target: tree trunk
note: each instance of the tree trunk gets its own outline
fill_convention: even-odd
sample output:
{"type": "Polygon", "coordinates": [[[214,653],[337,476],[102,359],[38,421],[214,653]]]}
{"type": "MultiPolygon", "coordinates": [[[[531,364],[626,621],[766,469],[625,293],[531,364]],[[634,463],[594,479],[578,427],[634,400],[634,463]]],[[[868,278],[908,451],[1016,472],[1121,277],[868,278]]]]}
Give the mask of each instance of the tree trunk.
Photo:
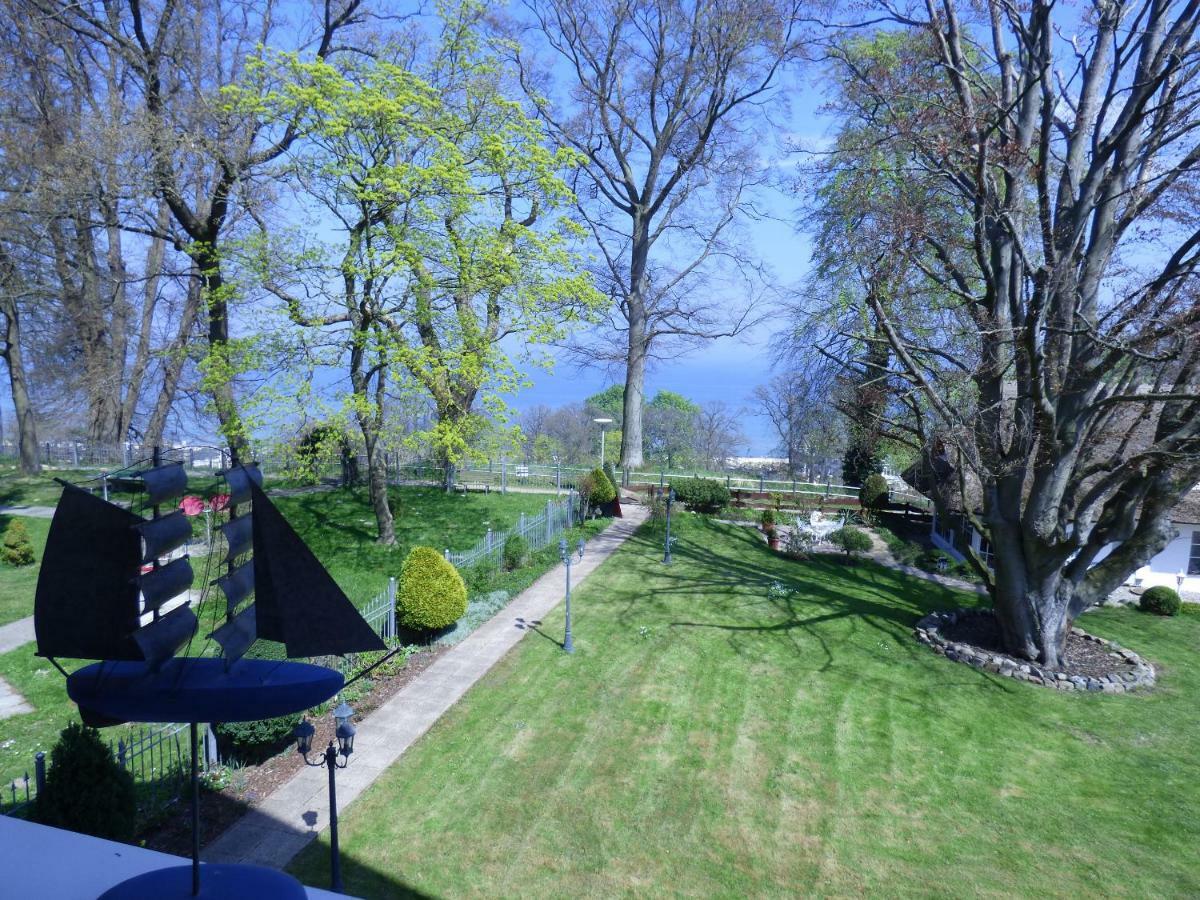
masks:
{"type": "Polygon", "coordinates": [[[203,243],[192,258],[200,274],[203,296],[208,312],[209,370],[206,375],[208,393],[212,399],[222,435],[229,445],[233,466],[249,460],[249,442],[236,400],[233,387],[233,362],[229,357],[229,327],[228,306],[220,261],[215,250],[217,236],[214,232],[210,241],[203,243]]]}
{"type": "Polygon", "coordinates": [[[41,470],[39,458],[36,428],[21,351],[19,315],[15,303],[10,296],[4,294],[0,311],[4,314],[5,342],[3,354],[9,372],[12,398],[17,424],[17,436],[21,471],[26,474],[37,474],[41,470]]]}
{"type": "Polygon", "coordinates": [[[646,352],[641,327],[635,329],[631,320],[629,347],[623,405],[622,435],[620,465],[623,470],[635,470],[643,466],[643,410],[646,352]]]}
{"type": "Polygon", "coordinates": [[[390,546],[395,544],[394,518],[390,506],[387,481],[386,461],[380,448],[377,435],[367,436],[364,429],[364,437],[366,441],[368,464],[368,481],[370,498],[376,519],[378,532],[377,543],[390,546]]]}
{"type": "Polygon", "coordinates": [[[170,346],[163,355],[163,378],[157,398],[145,432],[145,443],[150,446],[162,446],[167,417],[174,399],[187,357],[186,349],[198,316],[201,296],[201,282],[194,271],[188,283],[188,291],[176,334],[170,346]]]}

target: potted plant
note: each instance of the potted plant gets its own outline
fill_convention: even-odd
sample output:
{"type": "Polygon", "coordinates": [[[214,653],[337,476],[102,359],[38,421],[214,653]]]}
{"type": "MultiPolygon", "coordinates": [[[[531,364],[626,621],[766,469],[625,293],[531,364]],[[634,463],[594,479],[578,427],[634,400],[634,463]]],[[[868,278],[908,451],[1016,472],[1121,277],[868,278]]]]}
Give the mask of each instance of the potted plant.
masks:
{"type": "Polygon", "coordinates": [[[761,518],[761,527],[763,532],[767,538],[769,548],[776,551],[779,547],[779,542],[776,527],[776,522],[775,511],[769,507],[762,511],[761,518]]]}

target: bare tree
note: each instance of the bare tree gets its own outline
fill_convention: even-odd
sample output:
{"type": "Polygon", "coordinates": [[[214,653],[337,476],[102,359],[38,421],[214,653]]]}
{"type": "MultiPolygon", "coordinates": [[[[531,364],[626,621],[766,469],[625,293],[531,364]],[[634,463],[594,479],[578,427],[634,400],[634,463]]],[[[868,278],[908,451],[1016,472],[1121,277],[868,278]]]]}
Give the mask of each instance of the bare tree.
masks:
{"type": "Polygon", "coordinates": [[[893,26],[873,36],[840,41],[831,49],[842,86],[837,106],[850,124],[904,165],[906,179],[928,186],[962,223],[957,237],[894,204],[894,222],[915,238],[903,251],[919,293],[900,305],[866,292],[865,304],[883,329],[894,355],[894,373],[920,395],[928,412],[916,429],[956,481],[963,513],[992,543],[994,571],[973,559],[989,584],[1000,630],[1010,652],[1057,668],[1073,618],[1110,592],[1172,538],[1169,511],[1200,478],[1200,297],[1197,292],[1200,238],[1195,192],[1200,154],[1200,45],[1195,41],[1200,9],[1195,3],[1098,3],[1088,17],[1075,17],[1042,0],[1019,6],[991,0],[972,6],[946,0],[917,7],[884,5],[893,26]]]}
{"type": "Polygon", "coordinates": [[[787,456],[789,475],[810,479],[817,478],[818,463],[822,472],[827,471],[828,461],[842,454],[845,444],[845,425],[835,401],[838,384],[832,367],[817,364],[806,368],[796,366],[772,377],[768,384],[757,386],[752,395],[762,415],[770,421],[779,439],[778,449],[787,456]]]}
{"type": "Polygon", "coordinates": [[[693,442],[696,455],[711,468],[724,468],[732,456],[747,443],[741,423],[743,411],[730,409],[723,401],[712,401],[701,406],[694,418],[693,429],[693,442]]]}
{"type": "Polygon", "coordinates": [[[511,43],[525,88],[553,133],[588,158],[575,192],[603,260],[596,277],[613,301],[611,325],[623,337],[617,347],[607,332],[580,349],[591,360],[625,367],[625,382],[621,464],[625,468],[642,465],[644,380],[648,362],[656,355],[747,328],[757,271],[745,247],[727,239],[729,230],[746,211],[749,193],[763,175],[754,125],[763,123],[762,111],[782,66],[798,53],[795,32],[799,6],[790,0],[753,3],[746,0],[619,0],[598,4],[569,0],[527,0],[525,5],[554,61],[544,67],[517,42],[511,43]],[[549,70],[566,72],[568,103],[552,103],[549,70]],[[737,281],[721,288],[721,276],[737,281]]]}

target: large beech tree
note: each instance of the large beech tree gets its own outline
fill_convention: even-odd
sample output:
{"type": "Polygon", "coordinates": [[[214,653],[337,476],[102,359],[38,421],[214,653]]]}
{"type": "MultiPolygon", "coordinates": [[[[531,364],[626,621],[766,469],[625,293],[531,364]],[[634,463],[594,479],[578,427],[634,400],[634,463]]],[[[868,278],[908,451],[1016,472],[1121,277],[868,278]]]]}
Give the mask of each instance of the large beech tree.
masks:
{"type": "Polygon", "coordinates": [[[902,304],[865,293],[865,302],[889,341],[896,376],[910,384],[929,414],[919,424],[928,447],[937,447],[970,499],[963,511],[992,543],[994,568],[987,576],[1000,629],[1010,652],[1057,667],[1072,620],[1165,546],[1174,534],[1168,512],[1200,479],[1200,225],[1195,194],[1200,156],[1200,50],[1196,38],[1200,5],[1193,2],[1093,2],[1081,8],[1036,0],[1020,6],[994,0],[974,4],[945,0],[916,5],[884,4],[891,26],[873,40],[834,44],[831,50],[841,87],[837,109],[930,190],[931,201],[960,214],[964,225],[957,237],[895,205],[893,223],[914,239],[901,245],[913,294],[902,304]],[[930,339],[929,323],[935,314],[950,326],[930,339]]]}

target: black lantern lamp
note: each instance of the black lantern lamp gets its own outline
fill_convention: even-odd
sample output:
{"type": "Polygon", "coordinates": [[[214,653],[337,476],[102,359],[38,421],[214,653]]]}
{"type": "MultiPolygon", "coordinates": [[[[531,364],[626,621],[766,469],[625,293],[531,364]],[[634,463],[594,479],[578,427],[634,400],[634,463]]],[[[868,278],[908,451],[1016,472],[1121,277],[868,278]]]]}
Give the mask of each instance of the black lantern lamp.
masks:
{"type": "Polygon", "coordinates": [[[348,758],[353,751],[353,746],[356,730],[351,721],[354,711],[344,700],[333,713],[337,725],[335,733],[340,754],[348,763],[348,758]]]}
{"type": "Polygon", "coordinates": [[[332,713],[336,724],[336,745],[332,739],[323,753],[319,755],[316,761],[309,759],[316,727],[305,718],[293,730],[298,750],[307,765],[315,767],[325,766],[328,771],[330,822],[331,887],[334,892],[341,893],[343,889],[340,867],[335,775],[337,769],[346,768],[352,752],[356,730],[350,721],[355,711],[344,700],[332,713]],[[340,754],[342,762],[337,762],[340,754]]]}

